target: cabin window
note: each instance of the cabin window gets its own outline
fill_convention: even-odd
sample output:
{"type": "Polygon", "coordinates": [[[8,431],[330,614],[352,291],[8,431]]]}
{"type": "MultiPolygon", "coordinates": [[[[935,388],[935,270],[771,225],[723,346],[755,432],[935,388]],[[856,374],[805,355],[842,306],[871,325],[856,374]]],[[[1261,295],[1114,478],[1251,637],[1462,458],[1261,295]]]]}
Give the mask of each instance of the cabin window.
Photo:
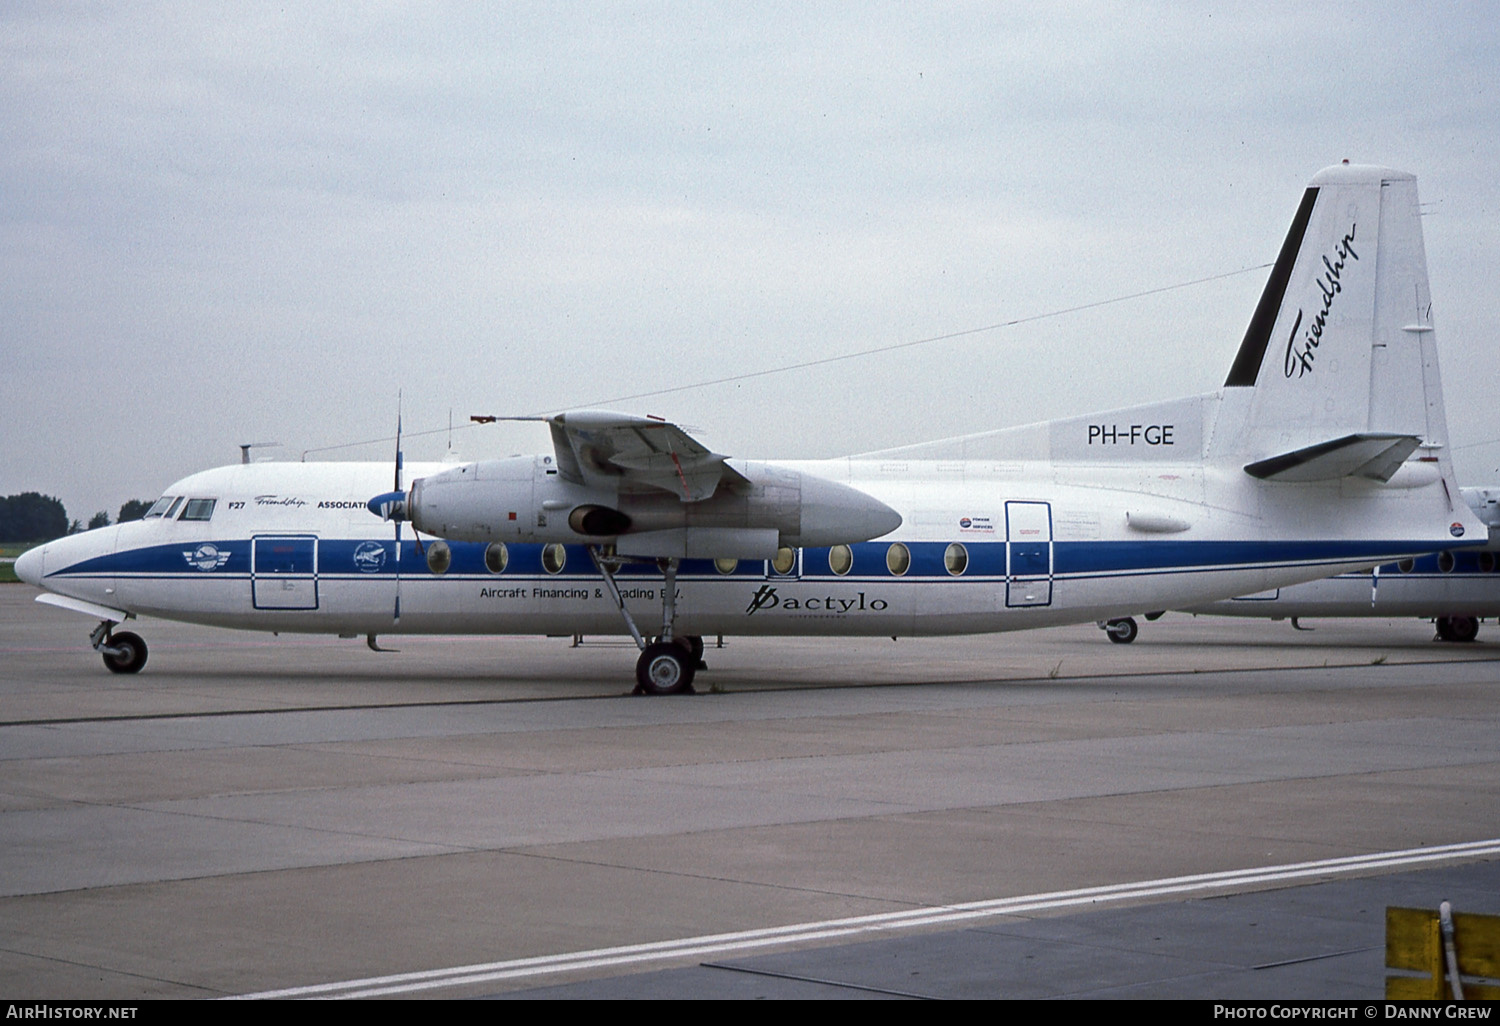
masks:
{"type": "Polygon", "coordinates": [[[852,551],[850,546],[842,544],[831,547],[829,551],[829,568],[835,574],[841,576],[847,575],[852,570],[852,551]]]}
{"type": "Polygon", "coordinates": [[[1455,558],[1452,552],[1448,551],[1444,551],[1439,554],[1437,560],[1437,564],[1439,571],[1446,574],[1452,572],[1455,567],[1455,558]]]}
{"type": "Polygon", "coordinates": [[[544,570],[550,574],[559,574],[563,569],[566,562],[566,551],[564,545],[557,543],[552,543],[545,546],[542,551],[541,557],[544,570]]]}
{"type": "Polygon", "coordinates": [[[946,548],[944,558],[945,567],[950,575],[957,576],[962,575],[967,568],[969,557],[965,546],[960,543],[952,543],[946,548]]]}
{"type": "Polygon", "coordinates": [[[1478,566],[1480,571],[1486,573],[1490,573],[1494,571],[1496,567],[1496,560],[1495,553],[1491,551],[1483,551],[1478,554],[1478,566]]]}
{"type": "Polygon", "coordinates": [[[429,570],[436,575],[444,574],[450,567],[452,558],[450,546],[445,541],[437,541],[430,544],[427,548],[426,559],[429,570]]]}
{"type": "Polygon", "coordinates": [[[1414,569],[1414,559],[1410,558],[1406,558],[1399,561],[1397,565],[1399,571],[1404,574],[1409,573],[1414,569]]]}
{"type": "Polygon", "coordinates": [[[896,576],[904,576],[910,568],[911,560],[911,555],[907,546],[898,542],[890,544],[886,556],[886,561],[889,572],[896,576]]]}
{"type": "Polygon", "coordinates": [[[208,499],[197,498],[188,500],[179,518],[184,521],[207,521],[211,519],[216,503],[215,499],[208,499]]]}
{"type": "Polygon", "coordinates": [[[176,501],[177,497],[169,496],[161,496],[150,508],[144,515],[143,519],[150,518],[160,517],[164,515],[169,507],[173,505],[176,501]]]}
{"type": "Polygon", "coordinates": [[[729,575],[734,573],[738,566],[738,559],[726,558],[719,558],[714,560],[714,565],[717,572],[723,575],[729,575]]]}
{"type": "Polygon", "coordinates": [[[791,547],[780,547],[772,561],[772,569],[779,574],[789,574],[793,569],[796,562],[796,552],[791,547]]]}
{"type": "Polygon", "coordinates": [[[484,557],[486,568],[493,574],[500,574],[505,570],[508,564],[508,550],[505,543],[490,543],[486,548],[484,557]]]}

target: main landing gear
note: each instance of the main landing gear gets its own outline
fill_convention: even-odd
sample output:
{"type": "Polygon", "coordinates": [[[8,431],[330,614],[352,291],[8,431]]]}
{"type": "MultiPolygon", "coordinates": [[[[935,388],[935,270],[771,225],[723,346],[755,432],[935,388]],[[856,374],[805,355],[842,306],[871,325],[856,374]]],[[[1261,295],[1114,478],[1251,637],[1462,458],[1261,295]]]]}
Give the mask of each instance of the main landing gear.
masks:
{"type": "Polygon", "coordinates": [[[1437,640],[1453,642],[1473,642],[1477,637],[1479,626],[1479,618],[1470,616],[1448,616],[1438,618],[1435,622],[1437,633],[1437,640]]]}
{"type": "Polygon", "coordinates": [[[614,579],[614,574],[625,560],[611,553],[606,555],[598,546],[589,546],[588,551],[641,654],[636,664],[637,694],[655,695],[694,694],[692,683],[697,670],[707,668],[702,660],[704,645],[702,636],[679,636],[674,633],[676,614],[676,579],[679,563],[678,559],[664,559],[656,561],[663,573],[661,633],[648,643],[625,605],[614,579]]]}
{"type": "Polygon", "coordinates": [[[1138,635],[1139,629],[1134,618],[1126,617],[1099,622],[1100,629],[1104,629],[1111,643],[1128,644],[1134,641],[1138,635]]]}
{"type": "Polygon", "coordinates": [[[144,640],[133,632],[113,632],[113,621],[104,621],[89,635],[92,648],[101,653],[104,664],[111,672],[119,674],[137,674],[146,664],[148,651],[144,640]]]}
{"type": "Polygon", "coordinates": [[[654,642],[643,649],[636,666],[637,693],[652,695],[667,695],[694,692],[692,683],[699,662],[692,654],[691,649],[675,640],[654,642]]]}

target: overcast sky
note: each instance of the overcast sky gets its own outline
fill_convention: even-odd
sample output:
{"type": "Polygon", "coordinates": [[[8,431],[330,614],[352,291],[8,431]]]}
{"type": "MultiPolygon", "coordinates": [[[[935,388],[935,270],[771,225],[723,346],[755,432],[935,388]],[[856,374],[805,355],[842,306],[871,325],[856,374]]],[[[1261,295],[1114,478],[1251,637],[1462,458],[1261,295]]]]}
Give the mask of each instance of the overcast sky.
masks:
{"type": "MultiPolygon", "coordinates": [[[[1500,483],[1497,327],[1500,322],[1500,21],[1488,4],[956,4],[79,4],[9,0],[0,12],[0,491],[57,494],[75,518],[158,494],[177,476],[237,459],[240,442],[280,441],[275,457],[392,434],[398,389],[404,393],[409,460],[442,456],[448,417],[602,406],[671,417],[731,456],[822,457],[1211,390],[1221,384],[1267,273],[1261,269],[1153,296],[824,366],[621,401],[622,397],[984,327],[1271,262],[1309,177],[1341,159],[1394,166],[1418,174],[1455,462],[1463,483],[1500,483]]],[[[470,459],[549,448],[533,425],[458,430],[453,443],[470,459]]],[[[390,459],[383,444],[321,452],[323,458],[390,459]]]]}

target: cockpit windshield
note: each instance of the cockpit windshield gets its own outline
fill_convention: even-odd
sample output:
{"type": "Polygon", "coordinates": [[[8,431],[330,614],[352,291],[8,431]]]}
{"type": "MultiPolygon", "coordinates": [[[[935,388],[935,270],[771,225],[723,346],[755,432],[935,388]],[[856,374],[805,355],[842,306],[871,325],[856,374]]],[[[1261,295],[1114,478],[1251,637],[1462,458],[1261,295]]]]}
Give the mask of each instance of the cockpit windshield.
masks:
{"type": "Polygon", "coordinates": [[[179,519],[186,521],[206,521],[211,519],[217,500],[210,498],[193,498],[188,500],[179,519]]]}
{"type": "Polygon", "coordinates": [[[183,521],[207,521],[211,519],[217,502],[216,498],[188,498],[181,496],[164,495],[155,502],[144,515],[143,519],[157,518],[172,519],[179,519],[183,521]]]}
{"type": "Polygon", "coordinates": [[[176,503],[180,501],[179,497],[164,495],[153,504],[144,515],[143,519],[166,516],[170,508],[174,508],[176,503]]]}

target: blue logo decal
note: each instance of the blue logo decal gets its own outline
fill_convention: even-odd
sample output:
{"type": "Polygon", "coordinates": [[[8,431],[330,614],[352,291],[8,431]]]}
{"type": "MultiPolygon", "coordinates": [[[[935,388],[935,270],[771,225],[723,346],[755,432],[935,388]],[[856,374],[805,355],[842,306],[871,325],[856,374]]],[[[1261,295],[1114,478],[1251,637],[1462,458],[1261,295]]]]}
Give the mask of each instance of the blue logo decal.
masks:
{"type": "Polygon", "coordinates": [[[1450,525],[1450,534],[1455,537],[1460,537],[1466,532],[1462,524],[1458,522],[1455,522],[1450,525]]]}
{"type": "Polygon", "coordinates": [[[229,551],[220,551],[213,543],[205,543],[200,545],[195,549],[182,551],[182,555],[187,563],[203,572],[211,572],[223,566],[231,556],[229,551]]]}
{"type": "Polygon", "coordinates": [[[353,560],[357,569],[364,573],[375,573],[382,569],[387,557],[387,552],[383,543],[372,541],[365,541],[355,548],[353,555],[353,560]]]}

